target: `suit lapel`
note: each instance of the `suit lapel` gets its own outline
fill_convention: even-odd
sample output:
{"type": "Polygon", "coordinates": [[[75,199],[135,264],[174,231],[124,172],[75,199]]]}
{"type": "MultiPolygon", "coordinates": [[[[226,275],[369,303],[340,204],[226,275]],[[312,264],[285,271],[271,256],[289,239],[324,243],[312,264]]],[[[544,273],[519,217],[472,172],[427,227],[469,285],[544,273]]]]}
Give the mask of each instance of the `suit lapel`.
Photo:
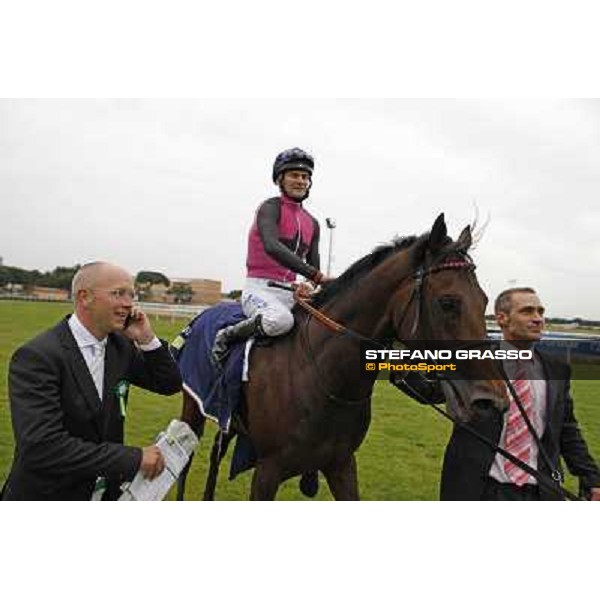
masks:
{"type": "Polygon", "coordinates": [[[95,385],[86,363],[68,325],[67,317],[59,326],[59,336],[62,344],[66,351],[67,361],[74,378],[88,406],[94,415],[94,421],[99,430],[100,428],[98,418],[100,414],[101,405],[99,396],[95,385]]]}
{"type": "Polygon", "coordinates": [[[546,427],[550,426],[552,416],[558,399],[559,386],[557,381],[553,378],[550,366],[542,354],[538,353],[538,357],[540,358],[542,365],[546,382],[546,427]]]}
{"type": "Polygon", "coordinates": [[[560,407],[557,406],[561,400],[561,388],[560,381],[554,377],[554,370],[551,363],[546,360],[543,354],[537,353],[541,359],[546,380],[547,402],[546,407],[545,426],[542,438],[542,443],[548,455],[552,456],[555,451],[555,444],[558,443],[558,439],[555,435],[554,431],[555,425],[555,420],[554,416],[558,408],[560,413],[560,407]]]}

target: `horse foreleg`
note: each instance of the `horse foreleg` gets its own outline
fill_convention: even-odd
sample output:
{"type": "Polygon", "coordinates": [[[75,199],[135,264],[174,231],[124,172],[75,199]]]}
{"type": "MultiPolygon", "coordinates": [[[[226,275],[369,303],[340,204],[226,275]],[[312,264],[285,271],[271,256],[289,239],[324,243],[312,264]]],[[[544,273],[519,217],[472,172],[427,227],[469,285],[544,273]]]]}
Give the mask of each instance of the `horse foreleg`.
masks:
{"type": "Polygon", "coordinates": [[[351,455],[349,459],[345,462],[329,469],[323,469],[323,473],[325,477],[331,492],[335,500],[360,500],[359,495],[357,471],[356,463],[354,455],[351,455]]]}
{"type": "Polygon", "coordinates": [[[187,463],[182,470],[179,476],[177,481],[176,496],[177,501],[184,501],[185,490],[187,478],[194,457],[194,453],[193,451],[187,463]]]}
{"type": "MultiPolygon", "coordinates": [[[[181,421],[187,423],[200,440],[204,432],[205,418],[202,414],[195,400],[185,391],[183,391],[183,400],[181,416],[181,421]]],[[[177,492],[176,497],[177,501],[182,501],[184,497],[187,477],[194,457],[194,453],[192,453],[187,464],[186,464],[179,477],[177,483],[177,492]]]]}
{"type": "Polygon", "coordinates": [[[274,500],[281,482],[279,467],[274,459],[264,459],[259,461],[254,471],[251,487],[250,500],[262,500],[260,501],[274,500]]]}

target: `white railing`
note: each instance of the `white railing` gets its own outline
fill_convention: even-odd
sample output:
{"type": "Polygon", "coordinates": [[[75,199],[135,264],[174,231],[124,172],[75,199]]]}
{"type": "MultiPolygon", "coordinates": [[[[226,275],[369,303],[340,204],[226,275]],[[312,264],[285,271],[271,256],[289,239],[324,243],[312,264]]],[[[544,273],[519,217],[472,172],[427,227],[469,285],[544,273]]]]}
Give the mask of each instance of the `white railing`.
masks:
{"type": "Polygon", "coordinates": [[[190,319],[202,312],[209,306],[207,305],[195,305],[169,304],[146,302],[140,302],[139,305],[146,314],[159,318],[164,317],[169,318],[172,322],[176,319],[190,319]]]}

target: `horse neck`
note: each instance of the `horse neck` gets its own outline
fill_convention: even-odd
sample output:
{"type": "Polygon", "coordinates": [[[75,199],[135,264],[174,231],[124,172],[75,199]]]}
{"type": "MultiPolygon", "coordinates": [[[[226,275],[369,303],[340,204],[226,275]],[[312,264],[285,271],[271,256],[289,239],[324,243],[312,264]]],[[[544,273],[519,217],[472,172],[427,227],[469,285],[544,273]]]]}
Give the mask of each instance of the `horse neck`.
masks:
{"type": "MultiPolygon", "coordinates": [[[[358,283],[351,288],[339,293],[333,300],[321,308],[322,312],[351,331],[370,338],[376,338],[385,331],[387,318],[386,311],[390,299],[400,284],[411,272],[411,265],[408,254],[400,257],[398,253],[362,277],[358,283]]],[[[307,329],[299,328],[298,338],[302,354],[308,355],[310,360],[318,365],[319,373],[318,377],[323,380],[320,385],[326,388],[328,393],[341,399],[361,399],[371,396],[374,380],[364,376],[361,369],[360,344],[354,336],[336,334],[315,319],[309,319],[307,329]]]]}
{"type": "Polygon", "coordinates": [[[360,279],[357,284],[341,293],[324,311],[333,319],[348,328],[367,337],[376,338],[382,334],[387,325],[386,309],[392,296],[398,289],[402,281],[406,279],[413,271],[410,250],[400,251],[386,260],[360,279]]]}

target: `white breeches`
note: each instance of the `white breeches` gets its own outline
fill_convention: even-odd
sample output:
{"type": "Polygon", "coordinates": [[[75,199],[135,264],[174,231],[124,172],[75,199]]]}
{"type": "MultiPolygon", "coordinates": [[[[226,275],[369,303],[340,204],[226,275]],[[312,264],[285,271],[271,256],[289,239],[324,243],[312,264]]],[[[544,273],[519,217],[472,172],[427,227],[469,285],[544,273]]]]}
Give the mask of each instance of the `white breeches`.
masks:
{"type": "Polygon", "coordinates": [[[242,310],[247,317],[254,317],[260,314],[263,331],[268,336],[279,336],[288,332],[293,328],[294,320],[291,310],[294,304],[293,294],[289,291],[277,288],[268,288],[266,279],[252,278],[247,278],[241,299],[242,310]]]}

